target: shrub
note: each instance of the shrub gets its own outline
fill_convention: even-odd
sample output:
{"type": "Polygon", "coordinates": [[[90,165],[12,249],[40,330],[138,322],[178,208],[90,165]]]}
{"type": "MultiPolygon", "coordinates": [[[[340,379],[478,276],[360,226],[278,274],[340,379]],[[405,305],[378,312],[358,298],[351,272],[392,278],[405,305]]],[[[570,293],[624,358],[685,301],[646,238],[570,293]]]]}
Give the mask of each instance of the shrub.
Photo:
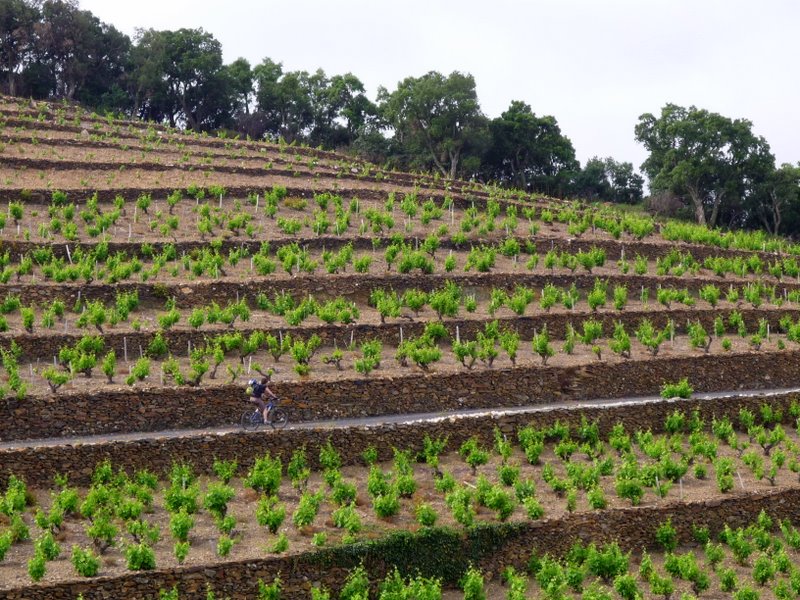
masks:
{"type": "Polygon", "coordinates": [[[284,521],[286,512],[285,505],[279,504],[277,496],[262,496],[256,510],[256,518],[259,525],[267,527],[270,533],[275,534],[284,521]]]}
{"type": "Polygon", "coordinates": [[[204,506],[215,518],[220,519],[224,518],[227,512],[227,503],[234,497],[235,493],[233,488],[224,484],[216,483],[209,483],[207,492],[204,498],[204,506]]]}
{"type": "Polygon", "coordinates": [[[665,551],[670,552],[674,551],[677,546],[678,541],[677,536],[677,532],[671,522],[671,517],[661,524],[660,524],[656,531],[655,537],[657,542],[663,547],[665,551]]]}
{"type": "Polygon", "coordinates": [[[668,336],[668,332],[664,330],[656,331],[652,324],[649,320],[645,319],[640,324],[635,333],[637,338],[650,352],[654,357],[658,353],[660,346],[668,336]]]}
{"type": "Polygon", "coordinates": [[[615,323],[613,337],[609,342],[609,346],[612,351],[613,352],[625,358],[630,358],[631,352],[631,345],[630,338],[621,322],[615,323]]]}
{"type": "Polygon", "coordinates": [[[477,438],[473,437],[463,443],[459,450],[459,454],[463,457],[465,461],[472,469],[474,475],[478,466],[488,463],[489,452],[479,446],[477,438]]]}
{"type": "Polygon", "coordinates": [[[183,563],[188,555],[190,545],[188,541],[177,541],[174,546],[174,554],[179,564],[183,564],[183,563]]]}
{"type": "MultiPolygon", "coordinates": [[[[363,565],[359,565],[349,573],[341,590],[340,589],[339,600],[366,600],[369,596],[369,580],[363,565]]],[[[263,599],[266,600],[277,600],[275,599],[263,599]]]]}
{"type": "Polygon", "coordinates": [[[148,544],[141,542],[142,543],[129,545],[125,550],[125,555],[128,569],[133,571],[150,570],[155,569],[156,565],[155,559],[155,555],[152,549],[148,544]]]}
{"type": "Polygon", "coordinates": [[[349,483],[340,478],[338,478],[334,483],[332,487],[331,498],[336,504],[341,505],[347,504],[355,500],[357,492],[356,484],[349,483]]]}
{"type": "Polygon", "coordinates": [[[145,543],[149,545],[153,545],[159,541],[160,537],[160,529],[157,525],[149,523],[143,520],[138,519],[136,520],[127,521],[127,528],[128,532],[134,539],[136,543],[145,543]]]}
{"type": "Polygon", "coordinates": [[[734,469],[732,459],[725,457],[721,457],[714,462],[714,466],[716,479],[720,492],[725,493],[733,489],[734,485],[733,471],[734,469]]]}
{"type": "Polygon", "coordinates": [[[546,365],[547,360],[554,355],[554,350],[549,342],[549,338],[547,330],[545,325],[540,333],[533,336],[532,343],[533,351],[541,357],[542,365],[546,365]]]}
{"type": "Polygon", "coordinates": [[[296,527],[302,527],[310,525],[316,517],[321,503],[324,497],[324,493],[320,491],[315,494],[308,492],[304,492],[301,496],[298,506],[293,515],[293,522],[296,527]]]}
{"type": "Polygon", "coordinates": [[[486,600],[486,595],[484,585],[484,578],[479,570],[471,566],[464,575],[460,582],[460,585],[464,593],[464,600],[486,600]]]}
{"type": "Polygon", "coordinates": [[[332,513],[332,520],[335,527],[347,530],[348,533],[354,534],[360,531],[362,526],[358,512],[356,511],[354,503],[351,503],[346,505],[342,505],[332,513]]]}
{"type": "Polygon", "coordinates": [[[687,378],[683,378],[676,383],[664,383],[661,388],[661,396],[666,399],[677,397],[686,399],[690,398],[693,392],[693,388],[690,385],[687,378]]]}
{"type": "Polygon", "coordinates": [[[519,477],[520,471],[519,465],[506,463],[501,465],[498,469],[499,478],[502,484],[507,486],[511,486],[515,484],[519,477]]]}
{"type": "Polygon", "coordinates": [[[363,451],[361,456],[367,466],[370,466],[376,463],[378,459],[378,452],[376,446],[370,445],[363,451]]]}
{"type": "Polygon", "coordinates": [[[640,501],[644,493],[641,482],[638,478],[617,478],[615,485],[617,493],[620,497],[630,500],[631,505],[637,505],[640,501]]]}
{"type": "Polygon", "coordinates": [[[75,544],[72,549],[72,563],[77,573],[84,577],[92,577],[96,575],[99,569],[99,559],[90,549],[84,550],[75,544]]]}
{"type": "Polygon", "coordinates": [[[633,575],[627,573],[619,575],[614,579],[613,584],[615,591],[625,600],[635,600],[642,597],[641,591],[639,588],[633,575]]]}
{"type": "Polygon", "coordinates": [[[115,374],[116,370],[116,355],[113,349],[105,355],[101,364],[101,369],[104,374],[107,378],[109,383],[113,383],[113,378],[115,374]]]}
{"type": "Polygon", "coordinates": [[[234,540],[226,534],[224,534],[219,537],[216,550],[219,557],[225,557],[229,555],[234,543],[234,540]]]}
{"type": "Polygon", "coordinates": [[[434,483],[434,487],[438,492],[446,494],[454,490],[456,486],[456,482],[454,476],[450,472],[446,471],[441,474],[441,475],[434,483]]]}
{"type": "Polygon", "coordinates": [[[342,465],[342,461],[341,456],[338,451],[334,448],[329,438],[324,446],[320,447],[319,461],[323,470],[339,470],[342,465]]]}
{"type": "Polygon", "coordinates": [[[629,564],[629,555],[623,553],[616,542],[612,542],[599,549],[593,544],[590,545],[586,557],[586,565],[589,572],[598,577],[607,583],[616,577],[627,573],[629,564]]]}
{"type": "Polygon", "coordinates": [[[753,566],[753,578],[759,585],[763,586],[775,576],[775,572],[776,570],[772,560],[768,555],[762,554],[755,559],[753,566]]]}
{"type": "Polygon", "coordinates": [[[165,502],[167,509],[171,512],[176,512],[184,508],[188,513],[192,514],[197,511],[197,502],[199,494],[199,488],[196,483],[187,480],[181,481],[173,481],[165,493],[165,502]]]}
{"type": "Polygon", "coordinates": [[[227,484],[233,477],[235,475],[238,468],[238,463],[235,459],[230,461],[220,460],[214,460],[212,467],[212,469],[217,476],[221,479],[223,483],[227,484]]]}
{"type": "Polygon", "coordinates": [[[39,582],[44,576],[46,572],[46,558],[37,551],[32,558],[28,562],[28,572],[33,582],[39,582]]]}
{"type": "Polygon", "coordinates": [[[426,527],[432,527],[435,523],[438,517],[435,509],[426,503],[420,503],[415,510],[416,518],[419,524],[426,527]]]}
{"type": "Polygon", "coordinates": [[[486,502],[487,507],[496,511],[497,517],[500,521],[504,521],[510,517],[513,512],[515,505],[512,495],[504,490],[500,487],[494,486],[491,490],[487,497],[486,502]]]}
{"type": "Polygon", "coordinates": [[[149,344],[146,351],[147,355],[151,358],[156,359],[160,358],[166,355],[169,351],[168,347],[161,331],[158,331],[149,344]]]}
{"type": "Polygon", "coordinates": [[[462,487],[455,489],[451,492],[447,494],[445,498],[455,520],[463,526],[468,527],[473,523],[475,512],[472,502],[472,496],[467,489],[462,487]]]}
{"type": "Polygon", "coordinates": [[[282,580],[277,575],[271,584],[265,584],[262,580],[258,579],[258,600],[280,600],[280,596],[282,587],[282,580]]]}
{"type": "Polygon", "coordinates": [[[131,373],[126,380],[126,383],[130,386],[134,385],[136,381],[142,381],[150,375],[150,358],[142,357],[135,363],[131,371],[131,373]]]}
{"type": "Polygon", "coordinates": [[[47,561],[55,560],[60,555],[61,551],[60,546],[50,531],[46,531],[41,537],[36,540],[34,544],[35,552],[42,555],[47,561]]]}
{"type": "Polygon", "coordinates": [[[745,585],[740,587],[737,591],[733,592],[733,600],[759,600],[760,596],[758,592],[749,586],[745,585]]]}
{"type": "Polygon", "coordinates": [[[188,535],[194,524],[194,518],[187,512],[185,507],[181,507],[180,511],[173,513],[170,518],[170,530],[174,538],[181,542],[186,542],[188,539],[188,535]]]}
{"type": "Polygon", "coordinates": [[[88,536],[99,550],[101,554],[109,547],[113,545],[118,532],[117,527],[112,523],[107,515],[101,514],[94,517],[91,525],[86,528],[86,532],[88,536]]]}
{"type": "Polygon", "coordinates": [[[60,370],[53,366],[49,366],[41,371],[42,377],[46,380],[51,392],[55,394],[60,387],[68,382],[73,378],[70,372],[60,370]]]}
{"type": "Polygon", "coordinates": [[[244,481],[245,485],[259,492],[269,495],[273,495],[277,492],[281,482],[282,476],[282,464],[279,457],[272,458],[269,452],[264,456],[256,459],[254,464],[244,481]]]}
{"type": "Polygon", "coordinates": [[[587,497],[589,504],[592,508],[597,510],[606,508],[607,502],[603,489],[599,486],[595,486],[587,491],[587,497]]]}
{"type": "Polygon", "coordinates": [[[6,530],[0,537],[0,563],[4,560],[6,554],[10,548],[14,540],[11,532],[6,530]]]}
{"type": "Polygon", "coordinates": [[[300,490],[305,489],[310,473],[310,469],[307,464],[306,458],[305,447],[301,447],[294,451],[287,466],[287,473],[294,487],[300,490]]]}
{"type": "Polygon", "coordinates": [[[400,505],[397,489],[391,486],[387,493],[373,497],[373,507],[378,517],[383,518],[388,518],[395,515],[399,511],[400,505]]]}

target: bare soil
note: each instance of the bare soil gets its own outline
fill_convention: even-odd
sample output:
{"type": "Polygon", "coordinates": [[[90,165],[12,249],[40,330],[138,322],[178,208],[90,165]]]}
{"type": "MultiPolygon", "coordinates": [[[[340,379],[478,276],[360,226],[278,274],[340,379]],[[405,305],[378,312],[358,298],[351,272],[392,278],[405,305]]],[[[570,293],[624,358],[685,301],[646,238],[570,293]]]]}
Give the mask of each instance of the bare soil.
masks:
{"type": "MultiPolygon", "coordinates": [[[[216,545],[220,535],[209,513],[203,510],[196,516],[196,525],[190,535],[191,549],[185,564],[196,565],[268,556],[277,537],[258,525],[254,518],[259,496],[234,478],[235,498],[229,504],[228,514],[236,516],[235,544],[229,558],[220,558],[216,553],[216,545]]],[[[358,491],[356,506],[363,527],[357,538],[364,539],[378,537],[394,529],[417,530],[415,507],[422,503],[430,504],[438,514],[437,525],[460,527],[453,519],[441,493],[434,489],[434,473],[422,463],[413,467],[418,487],[412,498],[402,499],[399,514],[383,520],[376,516],[366,489],[366,467],[347,467],[342,470],[344,480],[356,484],[358,491]]],[[[288,536],[290,554],[314,549],[312,539],[314,534],[324,532],[327,536],[326,546],[341,543],[344,531],[334,527],[331,515],[337,506],[329,499],[324,502],[312,526],[297,529],[290,520],[299,500],[299,492],[285,479],[279,493],[279,500],[286,505],[286,519],[278,532],[288,536]]],[[[567,513],[566,499],[554,493],[542,477],[542,465],[551,464],[560,478],[566,476],[565,464],[554,454],[552,445],[547,445],[538,466],[530,465],[519,448],[515,448],[510,460],[521,467],[520,479],[531,479],[535,483],[537,496],[545,510],[544,518],[561,518],[567,513]]],[[[78,577],[68,559],[74,543],[85,549],[92,545],[83,528],[87,522],[77,517],[69,517],[58,536],[62,549],[61,558],[47,564],[46,583],[78,577]]],[[[709,479],[697,480],[690,472],[661,499],[648,488],[640,504],[657,506],[675,502],[690,503],[720,496],[713,478],[713,468],[709,466],[709,479]]],[[[730,494],[800,486],[796,475],[785,468],[780,471],[774,486],[755,478],[730,447],[720,444],[719,456],[731,457],[737,466],[736,488],[730,494]]],[[[13,545],[0,567],[0,590],[28,584],[27,563],[33,552],[33,543],[29,541],[13,545]]],[[[489,463],[477,468],[475,473],[456,453],[442,456],[440,469],[453,475],[457,482],[470,488],[476,485],[478,476],[485,476],[492,482],[498,482],[497,470],[501,463],[500,457],[492,453],[489,463]]],[[[169,515],[163,504],[163,495],[156,492],[153,512],[143,517],[161,528],[161,540],[155,546],[157,568],[170,568],[179,565],[172,553],[173,540],[169,532],[169,515]]],[[[99,575],[121,575],[127,571],[122,547],[106,551],[99,575]]],[[[616,496],[613,477],[601,477],[609,509],[631,506],[629,502],[616,496]]],[[[476,521],[498,523],[495,513],[487,508],[478,507],[476,521]]],[[[47,509],[51,501],[47,490],[34,490],[37,505],[47,509]]],[[[308,490],[327,489],[320,473],[313,473],[308,484],[308,490]]],[[[585,492],[579,492],[575,511],[591,511],[585,492]]],[[[528,519],[523,506],[517,505],[510,521],[524,521],[528,519]]],[[[34,539],[42,533],[33,523],[29,509],[25,518],[34,539]]],[[[574,462],[589,462],[585,455],[576,452],[570,460],[574,462]]],[[[785,448],[800,440],[792,430],[785,448]]],[[[129,534],[120,533],[121,546],[131,542],[129,534]]],[[[208,483],[217,479],[200,478],[203,495],[208,483]]],[[[379,465],[384,472],[392,471],[392,463],[379,465]]],[[[738,440],[745,444],[747,437],[741,434],[738,440]]],[[[637,451],[640,461],[648,460],[637,451]]]]}

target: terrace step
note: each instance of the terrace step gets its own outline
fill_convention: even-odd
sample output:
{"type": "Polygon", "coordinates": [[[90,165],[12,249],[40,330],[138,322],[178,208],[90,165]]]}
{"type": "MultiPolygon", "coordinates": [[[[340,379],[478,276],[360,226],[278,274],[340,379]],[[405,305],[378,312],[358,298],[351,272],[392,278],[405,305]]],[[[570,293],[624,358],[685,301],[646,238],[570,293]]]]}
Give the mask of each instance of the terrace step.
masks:
{"type": "Polygon", "coordinates": [[[424,437],[448,437],[450,447],[457,447],[470,437],[477,436],[482,443],[492,445],[495,428],[511,432],[532,422],[540,426],[550,426],[557,420],[575,427],[584,419],[598,420],[600,434],[606,436],[616,422],[622,422],[628,430],[644,429],[661,430],[666,416],[677,410],[689,412],[696,408],[707,421],[725,416],[735,420],[741,408],[757,411],[765,401],[774,408],[786,410],[798,397],[800,387],[761,390],[724,391],[697,395],[690,399],[663,399],[655,396],[556,403],[545,406],[487,410],[454,411],[327,421],[292,425],[283,430],[246,432],[233,428],[166,431],[7,442],[0,443],[0,487],[11,474],[21,476],[32,486],[50,485],[54,474],[68,475],[72,484],[87,485],[96,464],[108,458],[117,467],[133,472],[145,465],[153,472],[166,472],[174,462],[189,462],[198,473],[211,473],[214,460],[237,460],[241,468],[248,468],[256,458],[267,452],[288,457],[298,447],[305,446],[311,469],[318,468],[319,449],[330,441],[340,451],[344,464],[362,464],[362,451],[371,446],[377,449],[382,460],[391,459],[393,448],[422,451],[424,437]]]}

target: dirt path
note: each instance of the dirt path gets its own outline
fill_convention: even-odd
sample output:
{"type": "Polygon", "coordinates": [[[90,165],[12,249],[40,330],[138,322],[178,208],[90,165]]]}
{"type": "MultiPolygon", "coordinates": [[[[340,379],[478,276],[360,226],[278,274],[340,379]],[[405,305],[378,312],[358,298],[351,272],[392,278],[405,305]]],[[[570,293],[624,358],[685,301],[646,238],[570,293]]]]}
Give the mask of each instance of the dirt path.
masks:
{"type": "MultiPolygon", "coordinates": [[[[423,421],[430,421],[489,415],[501,416],[506,415],[525,414],[536,415],[555,409],[581,410],[590,407],[607,407],[628,406],[632,407],[665,401],[659,396],[642,396],[636,397],[601,399],[586,401],[551,403],[545,406],[517,407],[498,409],[473,409],[443,412],[389,415],[369,417],[307,422],[287,425],[288,429],[339,429],[359,427],[373,427],[391,424],[405,424],[423,421]]],[[[155,440],[194,436],[223,435],[240,431],[239,425],[217,428],[162,430],[162,431],[52,438],[4,442],[0,444],[0,450],[17,450],[29,448],[52,447],[64,445],[82,445],[99,444],[115,441],[155,440]]],[[[692,399],[699,401],[723,398],[760,397],[766,398],[789,393],[800,393],[800,387],[759,390],[719,391],[693,394],[692,399]]]]}

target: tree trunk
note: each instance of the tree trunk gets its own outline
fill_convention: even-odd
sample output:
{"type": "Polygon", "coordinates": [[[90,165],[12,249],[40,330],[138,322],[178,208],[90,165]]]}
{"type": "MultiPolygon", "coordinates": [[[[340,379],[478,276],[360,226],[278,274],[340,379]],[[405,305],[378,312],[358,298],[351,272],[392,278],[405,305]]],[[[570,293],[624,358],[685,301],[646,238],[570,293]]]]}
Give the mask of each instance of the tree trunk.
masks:
{"type": "Polygon", "coordinates": [[[712,211],[708,224],[709,227],[715,227],[716,225],[720,207],[725,194],[724,191],[720,193],[715,193],[712,211]]]}
{"type": "Polygon", "coordinates": [[[695,216],[698,224],[702,225],[706,225],[706,219],[702,199],[699,195],[696,189],[690,187],[689,194],[691,198],[694,205],[695,212],[695,216]]]}
{"type": "MultiPolygon", "coordinates": [[[[420,122],[419,124],[425,136],[426,145],[435,164],[438,169],[445,178],[449,175],[447,170],[437,156],[435,148],[430,136],[428,129],[420,122]]],[[[452,161],[452,155],[451,158],[452,161]]]]}
{"type": "Polygon", "coordinates": [[[460,154],[460,152],[450,152],[450,167],[449,180],[455,180],[460,154]]]}
{"type": "Polygon", "coordinates": [[[774,225],[771,232],[774,235],[778,235],[780,225],[782,218],[781,207],[781,203],[777,195],[774,190],[770,192],[771,206],[771,212],[774,225]]]}

